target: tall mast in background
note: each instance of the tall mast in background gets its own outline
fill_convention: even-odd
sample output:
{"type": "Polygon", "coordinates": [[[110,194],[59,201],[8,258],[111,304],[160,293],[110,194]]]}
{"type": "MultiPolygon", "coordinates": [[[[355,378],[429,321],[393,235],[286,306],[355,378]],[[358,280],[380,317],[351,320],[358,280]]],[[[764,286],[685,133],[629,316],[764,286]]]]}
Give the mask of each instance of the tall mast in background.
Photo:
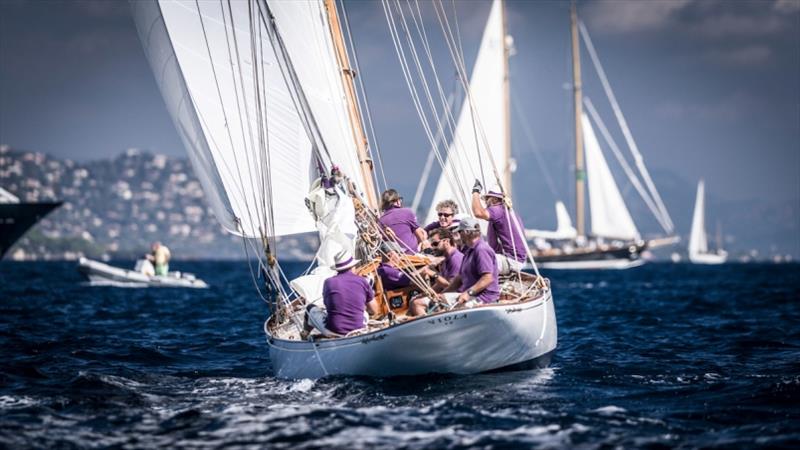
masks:
{"type": "Polygon", "coordinates": [[[330,26],[333,42],[341,72],[342,80],[348,105],[348,111],[353,134],[356,143],[361,174],[365,188],[368,205],[374,209],[378,208],[377,194],[374,187],[372,174],[373,162],[368,152],[368,142],[363,128],[354,86],[354,79],[356,75],[350,64],[339,21],[335,1],[333,0],[324,0],[330,26]]]}
{"type": "Polygon", "coordinates": [[[504,58],[503,59],[504,64],[503,71],[503,84],[504,106],[503,113],[505,116],[505,127],[504,131],[505,137],[505,159],[506,163],[503,169],[503,188],[507,196],[511,199],[512,191],[512,166],[513,164],[511,152],[511,133],[510,90],[509,67],[510,45],[508,37],[507,17],[505,9],[505,2],[501,0],[502,28],[502,41],[504,58]]]}
{"type": "Polygon", "coordinates": [[[578,236],[585,236],[584,199],[584,184],[586,176],[584,165],[583,137],[581,121],[582,121],[582,90],[580,60],[580,50],[578,32],[576,6],[574,0],[571,2],[571,27],[572,49],[573,75],[573,82],[575,125],[575,167],[576,189],[576,227],[578,236]]]}

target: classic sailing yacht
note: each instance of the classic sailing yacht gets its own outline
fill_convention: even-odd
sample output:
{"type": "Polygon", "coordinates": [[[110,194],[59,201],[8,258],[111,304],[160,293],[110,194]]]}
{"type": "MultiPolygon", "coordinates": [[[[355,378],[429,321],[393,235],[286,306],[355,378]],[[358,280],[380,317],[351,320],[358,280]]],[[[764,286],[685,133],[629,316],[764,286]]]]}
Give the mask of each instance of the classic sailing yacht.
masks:
{"type": "Polygon", "coordinates": [[[554,269],[625,269],[643,264],[642,250],[676,243],[672,221],[652,181],[609,84],[586,28],[578,20],[574,2],[571,8],[571,33],[572,45],[575,143],[576,229],[573,228],[562,202],[557,202],[558,231],[554,233],[528,229],[526,235],[535,246],[535,258],[540,267],[554,269]],[[592,123],[597,125],[630,180],[668,236],[649,240],[643,239],[634,222],[605,159],[592,123]],[[628,164],[590,100],[582,92],[579,34],[582,37],[636,163],[638,176],[628,164]],[[585,218],[585,190],[588,191],[591,229],[589,234],[585,218]]]}
{"type": "Polygon", "coordinates": [[[700,179],[698,183],[691,230],[688,248],[689,258],[692,263],[697,264],[717,265],[725,263],[727,256],[727,252],[721,248],[721,243],[719,238],[716,251],[711,253],[708,249],[707,238],[705,227],[705,213],[704,209],[705,197],[704,180],[700,179]]]}
{"type": "Polygon", "coordinates": [[[523,273],[504,279],[501,302],[465,309],[446,309],[417,318],[407,317],[409,299],[420,293],[432,295],[429,287],[412,269],[431,262],[422,256],[405,257],[403,269],[415,282],[411,288],[384,290],[376,273],[382,238],[377,219],[377,195],[350,62],[334,0],[214,2],[152,0],[133,2],[133,10],[142,43],[171,114],[216,217],[226,230],[241,237],[246,254],[258,256],[258,267],[251,272],[264,274],[271,292],[258,294],[269,303],[271,315],[264,325],[274,372],[280,378],[316,378],[328,375],[394,376],[433,373],[467,374],[509,367],[546,364],[556,347],[557,335],[552,295],[547,279],[523,273]],[[384,309],[363,328],[340,338],[323,338],[312,333],[307,340],[301,332],[306,304],[321,302],[323,281],[332,275],[333,256],[344,248],[353,251],[363,262],[356,270],[375,281],[375,295],[384,309]],[[303,275],[289,282],[280,265],[277,236],[317,231],[321,242],[315,261],[303,275]]]}
{"type": "MultiPolygon", "coordinates": [[[[597,124],[634,185],[668,235],[672,235],[674,227],[646,168],[620,111],[583,24],[580,29],[627,140],[643,182],[637,176],[621,154],[589,99],[582,96],[577,17],[574,6],[571,10],[576,147],[576,208],[577,228],[573,226],[565,206],[561,201],[556,202],[557,230],[525,230],[525,235],[532,244],[533,256],[539,267],[554,269],[625,269],[645,263],[639,256],[645,248],[674,243],[677,238],[670,237],[646,241],[641,236],[629,212],[603,154],[593,123],[597,124]],[[584,190],[588,190],[592,232],[588,234],[585,218],[584,190]]],[[[487,146],[500,175],[505,192],[510,196],[512,174],[516,165],[510,150],[510,107],[508,73],[508,46],[512,41],[507,37],[502,12],[502,2],[495,0],[487,22],[469,85],[470,95],[464,100],[446,155],[441,176],[438,181],[433,198],[437,200],[449,198],[457,202],[461,211],[470,211],[470,199],[459,197],[458,192],[467,190],[475,178],[484,180],[492,168],[479,165],[481,149],[487,146]],[[474,111],[482,112],[478,121],[474,116],[474,111]]],[[[433,206],[426,213],[426,223],[436,220],[436,212],[433,206]]],[[[436,151],[436,143],[432,142],[432,156],[436,151]]],[[[414,198],[420,197],[421,186],[414,198]]]]}

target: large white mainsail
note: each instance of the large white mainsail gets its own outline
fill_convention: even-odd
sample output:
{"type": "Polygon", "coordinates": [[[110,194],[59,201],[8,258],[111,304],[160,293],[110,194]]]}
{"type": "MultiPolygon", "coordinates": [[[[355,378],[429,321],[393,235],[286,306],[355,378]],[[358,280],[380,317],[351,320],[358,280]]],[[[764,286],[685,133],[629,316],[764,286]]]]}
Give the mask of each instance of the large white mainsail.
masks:
{"type": "Polygon", "coordinates": [[[698,183],[696,196],[689,242],[688,249],[690,257],[708,252],[707,239],[705,228],[704,201],[704,180],[701,179],[698,183]]]}
{"type": "Polygon", "coordinates": [[[363,190],[363,184],[359,178],[355,142],[347,118],[346,102],[322,1],[294,2],[269,2],[289,56],[304,55],[291,60],[325,147],[317,151],[327,157],[320,161],[314,157],[314,148],[279,62],[279,57],[270,41],[265,16],[252,12],[259,7],[251,2],[153,1],[133,2],[132,7],[143,44],[168,107],[215,215],[227,231],[252,237],[275,236],[316,231],[314,220],[307,212],[304,200],[319,165],[338,164],[363,190]],[[308,58],[304,52],[313,52],[316,58],[308,58]]]}
{"type": "MultiPolygon", "coordinates": [[[[494,180],[490,161],[494,161],[498,171],[506,171],[508,163],[506,155],[507,142],[506,129],[507,118],[504,101],[504,91],[505,39],[501,0],[494,0],[486,25],[469,84],[470,93],[466,96],[459,115],[453,139],[449,146],[446,160],[433,197],[438,200],[449,199],[456,201],[461,211],[470,211],[470,205],[462,193],[469,193],[475,179],[494,180]]],[[[433,204],[426,216],[425,224],[437,220],[436,212],[433,204]]]]}
{"type": "Polygon", "coordinates": [[[634,240],[639,239],[639,233],[627,208],[607,164],[588,116],[583,113],[582,123],[590,208],[591,224],[592,233],[597,236],[618,239],[634,240]]]}

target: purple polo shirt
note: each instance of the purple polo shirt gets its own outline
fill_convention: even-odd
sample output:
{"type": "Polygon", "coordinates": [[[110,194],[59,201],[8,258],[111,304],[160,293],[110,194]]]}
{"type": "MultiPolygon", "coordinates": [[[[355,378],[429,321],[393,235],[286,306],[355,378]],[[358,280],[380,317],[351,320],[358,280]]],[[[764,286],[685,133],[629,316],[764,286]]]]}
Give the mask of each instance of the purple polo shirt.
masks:
{"type": "Polygon", "coordinates": [[[373,299],[373,292],[367,280],[348,270],[325,280],[323,287],[323,300],[327,311],[326,328],[336,333],[345,334],[353,330],[359,329],[364,326],[364,313],[366,309],[366,304],[373,299]]]}
{"type": "Polygon", "coordinates": [[[404,288],[411,284],[410,278],[404,273],[398,269],[386,263],[381,263],[377,270],[379,276],[380,276],[384,289],[389,290],[404,288]]]}
{"type": "MultiPolygon", "coordinates": [[[[434,229],[441,228],[441,226],[438,220],[427,224],[424,228],[425,232],[430,232],[434,230],[434,229]]],[[[454,227],[460,223],[460,219],[453,219],[452,223],[451,223],[450,227],[454,227]]]]}
{"type": "Polygon", "coordinates": [[[404,208],[392,207],[384,212],[379,221],[383,226],[392,229],[397,236],[399,243],[405,250],[406,254],[414,254],[417,252],[418,242],[414,232],[419,227],[415,214],[408,208],[404,208]]]}
{"type": "Polygon", "coordinates": [[[465,292],[475,284],[484,273],[492,273],[492,281],[487,288],[482,291],[477,295],[477,299],[483,303],[491,303],[496,302],[499,298],[500,291],[498,281],[498,268],[495,253],[489,245],[481,239],[478,239],[472,247],[466,247],[460,271],[461,283],[460,292],[465,292]]]}
{"type": "MultiPolygon", "coordinates": [[[[526,244],[523,238],[516,230],[513,223],[509,220],[505,206],[500,204],[487,207],[489,215],[489,224],[487,232],[487,241],[489,245],[498,254],[513,258],[520,262],[525,262],[527,258],[526,251],[526,244]]],[[[521,230],[525,229],[518,215],[514,213],[521,230]]]]}
{"type": "Polygon", "coordinates": [[[440,275],[450,281],[458,275],[459,275],[463,260],[464,254],[457,249],[454,249],[449,255],[445,255],[445,259],[441,264],[440,271],[440,275]]]}

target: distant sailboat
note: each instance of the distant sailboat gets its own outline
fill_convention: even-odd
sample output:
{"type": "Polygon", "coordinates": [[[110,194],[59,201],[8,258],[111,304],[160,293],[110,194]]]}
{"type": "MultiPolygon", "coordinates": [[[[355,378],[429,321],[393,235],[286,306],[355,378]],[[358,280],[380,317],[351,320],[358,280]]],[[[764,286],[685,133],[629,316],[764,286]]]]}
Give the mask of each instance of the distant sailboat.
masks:
{"type": "Polygon", "coordinates": [[[721,244],[720,239],[718,239],[716,252],[709,252],[705,227],[704,196],[705,198],[704,185],[704,181],[701,179],[698,184],[690,237],[688,251],[690,261],[695,264],[704,264],[713,265],[725,263],[727,256],[727,252],[721,248],[721,244]]]}
{"type": "Polygon", "coordinates": [[[585,27],[578,21],[574,3],[571,13],[575,131],[576,228],[572,228],[562,202],[557,203],[558,230],[554,232],[527,230],[526,236],[532,240],[536,248],[534,255],[539,267],[553,269],[624,269],[644,264],[640,254],[646,249],[671,244],[678,240],[673,234],[674,228],[668,213],[654,185],[614,96],[585,27]],[[589,99],[584,97],[582,91],[579,36],[582,37],[636,163],[637,175],[622,155],[596,110],[589,99]],[[621,194],[604,156],[592,123],[596,124],[603,137],[613,151],[629,179],[668,236],[651,240],[644,240],[638,230],[621,194]],[[584,190],[588,192],[588,201],[591,223],[590,231],[585,220],[584,190]]]}

